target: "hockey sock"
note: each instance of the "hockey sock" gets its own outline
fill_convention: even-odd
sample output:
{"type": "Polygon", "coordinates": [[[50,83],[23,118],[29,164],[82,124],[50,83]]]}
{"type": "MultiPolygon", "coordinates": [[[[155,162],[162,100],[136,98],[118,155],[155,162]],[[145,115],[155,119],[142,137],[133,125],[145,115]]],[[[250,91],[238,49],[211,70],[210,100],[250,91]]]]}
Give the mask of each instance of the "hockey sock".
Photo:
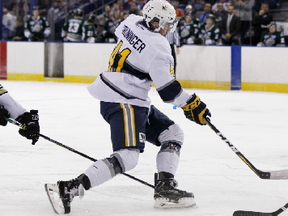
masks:
{"type": "Polygon", "coordinates": [[[157,156],[157,166],[158,172],[163,172],[170,173],[174,175],[175,175],[176,171],[178,167],[180,156],[180,151],[181,147],[179,144],[171,142],[166,142],[168,143],[163,143],[159,152],[157,156]]]}
{"type": "Polygon", "coordinates": [[[99,185],[111,179],[117,175],[118,174],[122,172],[122,168],[120,166],[118,160],[114,157],[110,157],[112,158],[106,158],[102,160],[99,160],[95,162],[86,170],[84,174],[88,177],[91,184],[91,187],[94,187],[99,185]]]}

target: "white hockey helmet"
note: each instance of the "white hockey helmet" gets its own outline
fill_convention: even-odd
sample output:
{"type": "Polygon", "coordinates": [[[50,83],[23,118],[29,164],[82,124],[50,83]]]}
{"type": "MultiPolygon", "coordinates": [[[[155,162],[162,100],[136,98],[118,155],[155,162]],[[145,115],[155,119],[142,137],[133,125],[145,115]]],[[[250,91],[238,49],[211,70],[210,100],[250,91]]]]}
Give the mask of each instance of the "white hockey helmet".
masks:
{"type": "Polygon", "coordinates": [[[176,17],[176,13],[174,8],[168,1],[164,0],[151,0],[145,4],[143,8],[143,16],[145,21],[148,26],[149,27],[150,27],[150,23],[151,21],[155,21],[159,23],[159,28],[158,28],[154,30],[159,32],[160,28],[164,28],[164,27],[167,22],[170,26],[170,32],[174,32],[177,26],[178,21],[177,21],[176,17]]]}

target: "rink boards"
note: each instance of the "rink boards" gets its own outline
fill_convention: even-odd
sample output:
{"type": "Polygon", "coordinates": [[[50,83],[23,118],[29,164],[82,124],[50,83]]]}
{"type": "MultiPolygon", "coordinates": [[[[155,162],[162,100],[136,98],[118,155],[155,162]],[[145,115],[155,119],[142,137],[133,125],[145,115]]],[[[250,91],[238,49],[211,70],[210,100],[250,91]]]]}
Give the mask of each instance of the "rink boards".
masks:
{"type": "MultiPolygon", "coordinates": [[[[277,47],[273,48],[241,46],[187,46],[180,47],[180,54],[177,55],[177,61],[176,76],[184,88],[190,88],[213,89],[232,90],[248,90],[282,92],[288,92],[288,77],[287,73],[288,63],[287,59],[288,51],[286,47],[281,48],[277,47]]],[[[72,43],[54,43],[32,42],[0,42],[0,79],[17,80],[51,81],[66,82],[91,83],[103,71],[107,69],[109,57],[116,44],[94,44],[72,43]]]]}

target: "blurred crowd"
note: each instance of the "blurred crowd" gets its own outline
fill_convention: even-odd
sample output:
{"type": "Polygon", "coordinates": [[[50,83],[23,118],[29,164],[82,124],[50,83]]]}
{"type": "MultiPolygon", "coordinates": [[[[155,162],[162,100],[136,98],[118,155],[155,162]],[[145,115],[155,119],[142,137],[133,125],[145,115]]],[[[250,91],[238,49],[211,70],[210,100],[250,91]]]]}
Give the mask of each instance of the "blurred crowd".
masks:
{"type": "MultiPolygon", "coordinates": [[[[3,0],[2,35],[2,39],[6,40],[23,41],[56,41],[55,37],[51,37],[51,29],[53,34],[55,24],[61,23],[61,28],[59,31],[60,39],[65,42],[109,43],[116,42],[114,32],[118,25],[131,14],[142,15],[142,9],[147,0],[119,0],[111,1],[105,5],[101,6],[101,10],[95,10],[85,14],[84,5],[87,4],[97,5],[97,0],[38,0],[38,4],[32,8],[32,15],[30,16],[30,11],[29,4],[23,0],[3,0]]],[[[185,44],[208,45],[242,45],[265,46],[283,46],[288,45],[288,16],[286,16],[286,20],[281,22],[274,22],[270,9],[281,9],[282,0],[170,0],[176,11],[178,22],[176,36],[179,46],[185,44]]]]}

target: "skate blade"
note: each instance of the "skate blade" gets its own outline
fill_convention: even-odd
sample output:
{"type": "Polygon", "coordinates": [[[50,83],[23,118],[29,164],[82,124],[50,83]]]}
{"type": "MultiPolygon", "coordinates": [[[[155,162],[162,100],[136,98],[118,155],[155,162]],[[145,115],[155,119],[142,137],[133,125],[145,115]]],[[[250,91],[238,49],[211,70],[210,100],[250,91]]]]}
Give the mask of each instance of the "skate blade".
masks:
{"type": "Polygon", "coordinates": [[[59,189],[57,184],[51,184],[47,183],[46,185],[45,183],[45,190],[47,194],[49,200],[55,213],[58,214],[63,214],[68,213],[71,211],[67,212],[64,208],[64,206],[61,199],[60,198],[59,193],[59,189]]]}
{"type": "Polygon", "coordinates": [[[154,208],[166,209],[177,208],[185,208],[192,207],[196,205],[196,201],[195,203],[194,198],[190,197],[192,198],[182,198],[177,201],[179,202],[172,202],[168,200],[170,199],[162,198],[157,198],[155,199],[154,208]]]}
{"type": "Polygon", "coordinates": [[[85,192],[84,188],[82,184],[81,183],[78,189],[79,194],[79,198],[82,199],[84,197],[85,193],[85,192]]]}

